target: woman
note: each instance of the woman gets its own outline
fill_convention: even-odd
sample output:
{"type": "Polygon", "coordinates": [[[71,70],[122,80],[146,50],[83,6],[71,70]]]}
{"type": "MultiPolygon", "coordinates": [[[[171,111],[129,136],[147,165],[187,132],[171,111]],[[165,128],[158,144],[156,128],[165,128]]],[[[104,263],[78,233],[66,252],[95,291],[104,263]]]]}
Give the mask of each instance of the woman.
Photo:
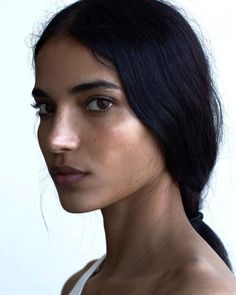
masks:
{"type": "Polygon", "coordinates": [[[40,119],[38,134],[39,143],[47,164],[49,172],[56,186],[62,207],[69,212],[78,213],[102,209],[107,247],[107,254],[97,261],[89,263],[84,269],[74,275],[65,283],[62,294],[81,294],[86,295],[115,294],[202,294],[236,294],[236,285],[227,254],[220,240],[203,221],[200,211],[202,203],[202,192],[208,181],[215,163],[221,131],[221,114],[220,105],[214,90],[207,59],[198,39],[188,23],[176,9],[162,1],[150,0],[81,0],[60,11],[46,26],[34,49],[36,79],[33,94],[40,119]]]}

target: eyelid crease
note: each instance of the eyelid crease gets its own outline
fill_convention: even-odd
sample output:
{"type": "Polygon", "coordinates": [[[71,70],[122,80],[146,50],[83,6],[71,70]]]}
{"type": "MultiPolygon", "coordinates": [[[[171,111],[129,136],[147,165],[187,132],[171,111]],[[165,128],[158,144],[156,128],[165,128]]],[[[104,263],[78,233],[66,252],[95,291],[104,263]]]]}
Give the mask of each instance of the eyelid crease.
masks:
{"type": "Polygon", "coordinates": [[[94,94],[96,95],[92,95],[87,98],[86,101],[89,101],[97,99],[100,100],[98,99],[106,100],[110,100],[112,102],[114,101],[114,97],[113,99],[112,97],[100,94],[94,94]]]}
{"type": "Polygon", "coordinates": [[[45,103],[46,104],[50,104],[55,105],[55,103],[51,98],[47,97],[44,97],[36,96],[34,97],[33,98],[35,103],[37,104],[41,104],[45,103]]]}

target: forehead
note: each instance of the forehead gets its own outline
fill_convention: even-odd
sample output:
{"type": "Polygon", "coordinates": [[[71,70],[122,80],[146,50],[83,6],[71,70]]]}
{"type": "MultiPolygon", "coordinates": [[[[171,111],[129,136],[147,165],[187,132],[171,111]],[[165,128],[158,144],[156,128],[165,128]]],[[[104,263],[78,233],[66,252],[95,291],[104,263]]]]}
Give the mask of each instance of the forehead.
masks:
{"type": "Polygon", "coordinates": [[[67,84],[72,84],[88,80],[102,78],[121,84],[116,70],[112,63],[103,57],[94,55],[90,49],[78,41],[68,37],[64,38],[56,38],[52,39],[43,45],[38,54],[36,60],[35,65],[36,83],[46,83],[59,80],[67,84]]]}

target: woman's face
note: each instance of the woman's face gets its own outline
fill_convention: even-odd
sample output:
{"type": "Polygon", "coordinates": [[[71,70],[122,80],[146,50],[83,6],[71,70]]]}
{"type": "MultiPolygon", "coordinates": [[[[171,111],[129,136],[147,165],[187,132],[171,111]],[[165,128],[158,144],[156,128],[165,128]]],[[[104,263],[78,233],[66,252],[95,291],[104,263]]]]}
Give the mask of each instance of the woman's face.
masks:
{"type": "Polygon", "coordinates": [[[158,148],[157,141],[136,116],[129,106],[119,78],[114,67],[106,61],[106,65],[98,61],[86,47],[70,38],[52,39],[41,48],[36,61],[36,82],[33,91],[33,95],[39,108],[40,122],[38,133],[39,143],[49,171],[57,189],[62,206],[69,212],[83,212],[103,208],[128,198],[141,195],[152,186],[158,183],[164,172],[163,158],[158,148]]]}

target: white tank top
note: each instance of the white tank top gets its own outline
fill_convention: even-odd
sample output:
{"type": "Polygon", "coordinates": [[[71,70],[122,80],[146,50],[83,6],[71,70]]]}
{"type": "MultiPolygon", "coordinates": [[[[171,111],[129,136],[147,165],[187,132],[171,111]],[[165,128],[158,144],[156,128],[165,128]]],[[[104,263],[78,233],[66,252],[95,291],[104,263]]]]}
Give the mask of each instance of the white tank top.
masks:
{"type": "Polygon", "coordinates": [[[103,262],[106,256],[107,255],[104,255],[94,263],[81,277],[77,282],[71,291],[68,295],[81,295],[84,287],[86,283],[89,279],[99,268],[99,267],[103,262]]]}

